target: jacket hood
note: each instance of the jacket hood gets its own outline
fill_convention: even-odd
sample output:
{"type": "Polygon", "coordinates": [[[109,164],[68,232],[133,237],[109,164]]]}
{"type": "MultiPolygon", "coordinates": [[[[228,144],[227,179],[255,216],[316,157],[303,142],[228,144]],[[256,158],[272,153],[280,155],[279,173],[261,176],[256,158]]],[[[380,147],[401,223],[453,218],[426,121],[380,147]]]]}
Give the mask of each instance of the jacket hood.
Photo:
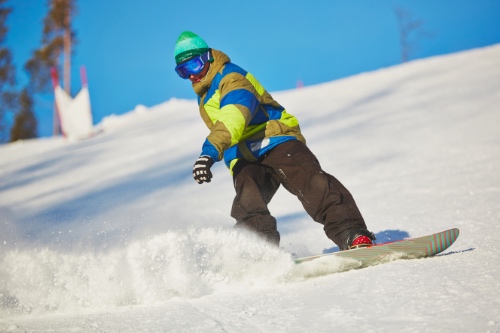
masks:
{"type": "Polygon", "coordinates": [[[215,50],[216,49],[211,49],[214,60],[210,65],[209,70],[203,79],[199,82],[191,84],[196,94],[201,97],[205,94],[211,85],[212,82],[216,75],[221,69],[225,64],[230,62],[230,58],[226,54],[221,51],[215,50]]]}

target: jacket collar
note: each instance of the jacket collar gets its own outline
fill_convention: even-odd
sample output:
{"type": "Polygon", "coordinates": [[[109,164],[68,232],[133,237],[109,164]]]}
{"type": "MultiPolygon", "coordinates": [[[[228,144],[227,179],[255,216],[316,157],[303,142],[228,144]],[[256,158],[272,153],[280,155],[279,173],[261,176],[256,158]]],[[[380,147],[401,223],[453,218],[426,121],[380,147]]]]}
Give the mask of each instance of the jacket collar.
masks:
{"type": "Polygon", "coordinates": [[[196,94],[201,97],[207,92],[211,85],[213,80],[217,74],[222,68],[225,64],[230,62],[230,58],[226,54],[221,51],[211,49],[214,60],[210,65],[210,69],[205,76],[200,82],[194,83],[193,82],[192,86],[196,94]]]}

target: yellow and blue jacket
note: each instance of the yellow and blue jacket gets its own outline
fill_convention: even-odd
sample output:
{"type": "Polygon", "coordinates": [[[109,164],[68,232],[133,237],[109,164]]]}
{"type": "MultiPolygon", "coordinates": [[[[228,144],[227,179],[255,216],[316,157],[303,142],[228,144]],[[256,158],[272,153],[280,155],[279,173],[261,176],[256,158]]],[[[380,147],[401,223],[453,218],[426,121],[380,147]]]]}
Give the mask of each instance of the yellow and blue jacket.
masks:
{"type": "Polygon", "coordinates": [[[249,161],[256,161],[262,156],[278,145],[289,140],[299,140],[305,143],[305,140],[301,133],[298,120],[275,101],[251,73],[232,63],[227,55],[220,51],[212,49],[213,61],[207,74],[201,81],[193,84],[193,88],[198,96],[199,111],[210,132],[203,145],[201,155],[208,155],[216,161],[224,160],[230,171],[237,160],[243,158],[249,161]]]}

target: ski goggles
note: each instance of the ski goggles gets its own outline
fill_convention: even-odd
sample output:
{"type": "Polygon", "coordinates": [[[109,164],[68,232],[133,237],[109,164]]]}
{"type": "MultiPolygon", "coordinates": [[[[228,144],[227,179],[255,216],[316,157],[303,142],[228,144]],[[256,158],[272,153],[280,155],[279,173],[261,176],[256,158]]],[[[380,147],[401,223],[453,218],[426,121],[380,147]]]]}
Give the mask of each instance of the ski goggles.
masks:
{"type": "Polygon", "coordinates": [[[206,63],[212,59],[210,50],[199,56],[190,59],[176,66],[175,70],[180,77],[184,79],[188,79],[190,75],[197,75],[201,73],[206,63]]]}

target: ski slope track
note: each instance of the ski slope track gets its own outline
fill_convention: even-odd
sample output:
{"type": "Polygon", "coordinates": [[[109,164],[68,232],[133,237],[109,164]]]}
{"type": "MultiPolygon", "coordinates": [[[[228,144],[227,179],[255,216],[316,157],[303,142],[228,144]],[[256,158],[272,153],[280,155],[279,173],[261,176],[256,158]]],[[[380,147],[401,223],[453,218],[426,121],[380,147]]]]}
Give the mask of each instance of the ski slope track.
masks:
{"type": "Polygon", "coordinates": [[[94,138],[71,143],[61,138],[39,138],[0,146],[0,332],[459,332],[500,332],[500,115],[500,44],[459,53],[424,59],[298,90],[271,93],[275,98],[299,119],[304,135],[325,170],[339,178],[353,194],[370,228],[381,242],[421,236],[457,227],[461,235],[451,248],[432,258],[396,261],[361,269],[342,259],[294,264],[293,258],[339,250],[324,234],[321,227],[306,215],[295,197],[280,188],[269,209],[277,217],[282,239],[280,248],[272,248],[250,235],[235,232],[229,215],[234,192],[228,170],[220,162],[213,167],[214,178],[210,184],[197,185],[190,172],[208,132],[199,116],[195,100],[173,99],[151,108],[140,106],[121,116],[109,116],[96,126],[94,138]]]}

